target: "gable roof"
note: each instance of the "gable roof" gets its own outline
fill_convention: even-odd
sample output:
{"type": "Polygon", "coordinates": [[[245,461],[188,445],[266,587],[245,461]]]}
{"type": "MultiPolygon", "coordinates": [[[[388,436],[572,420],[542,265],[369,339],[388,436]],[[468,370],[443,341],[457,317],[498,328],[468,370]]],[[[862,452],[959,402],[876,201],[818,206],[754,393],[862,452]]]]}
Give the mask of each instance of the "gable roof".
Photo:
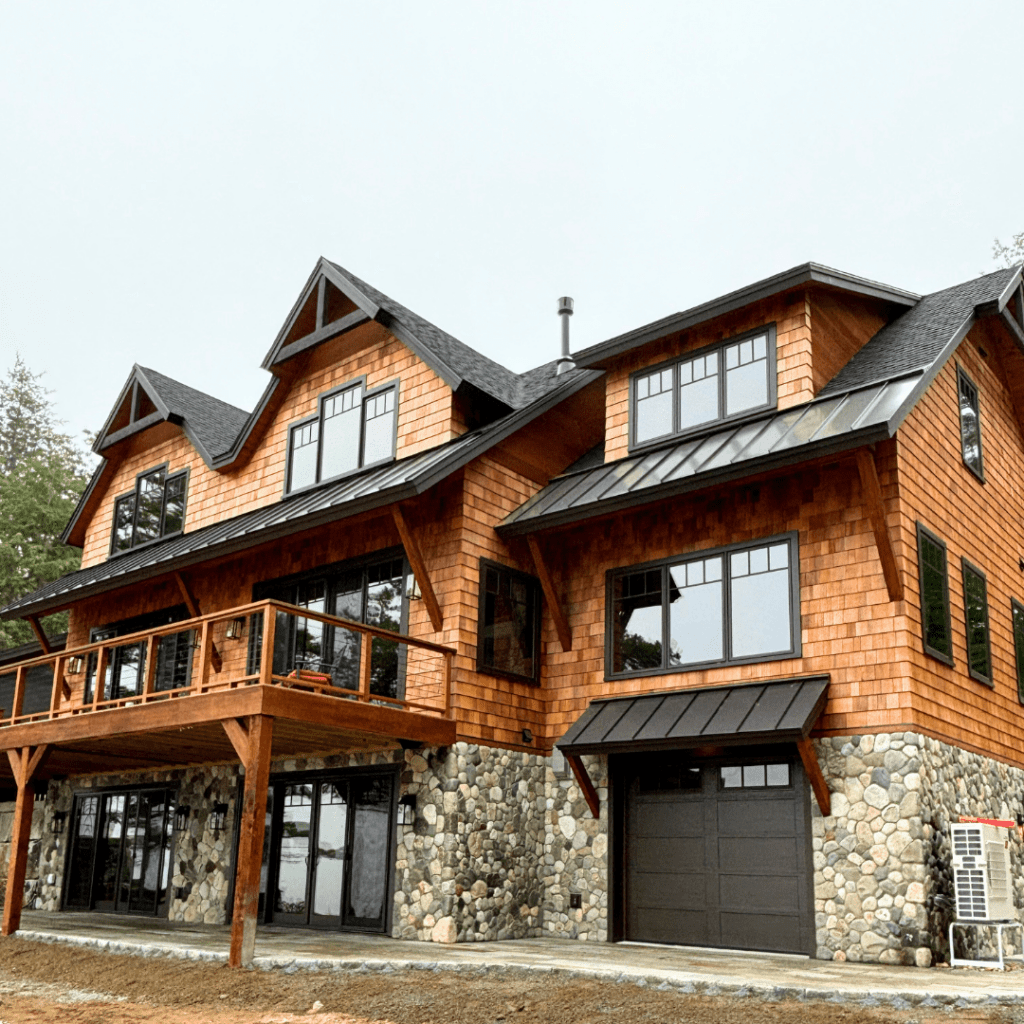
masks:
{"type": "Polygon", "coordinates": [[[212,559],[422,494],[537,417],[601,377],[601,371],[578,369],[561,374],[535,402],[487,426],[427,451],[285,498],[274,504],[128,552],[66,575],[0,608],[0,619],[16,618],[66,606],[72,601],[116,589],[212,559]]]}
{"type": "MultiPolygon", "coordinates": [[[[1021,267],[1002,270],[926,296],[892,323],[881,329],[811,401],[734,425],[709,427],[707,431],[637,452],[610,463],[575,467],[553,480],[511,514],[496,528],[504,536],[520,535],[588,519],[826,455],[848,450],[892,437],[979,316],[1002,312],[1021,282],[1021,267]]],[[[1007,320],[1017,344],[1024,350],[1024,332],[1014,330],[1015,320],[1007,320]]]]}
{"type": "Polygon", "coordinates": [[[681,312],[663,318],[582,350],[573,355],[577,366],[601,366],[608,360],[669,334],[687,329],[757,301],[802,285],[813,284],[826,285],[857,294],[885,300],[904,307],[913,307],[922,298],[915,293],[853,275],[812,262],[808,262],[681,312]]]}

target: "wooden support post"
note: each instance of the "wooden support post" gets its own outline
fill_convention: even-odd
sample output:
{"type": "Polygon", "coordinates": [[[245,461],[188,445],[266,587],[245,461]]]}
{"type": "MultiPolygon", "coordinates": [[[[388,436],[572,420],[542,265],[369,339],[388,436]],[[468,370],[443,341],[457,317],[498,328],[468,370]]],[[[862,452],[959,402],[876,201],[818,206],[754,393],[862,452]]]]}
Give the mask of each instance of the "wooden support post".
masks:
{"type": "Polygon", "coordinates": [[[49,654],[53,652],[48,639],[40,624],[38,616],[31,615],[26,618],[33,630],[44,654],[49,654]]]}
{"type": "Polygon", "coordinates": [[[54,673],[51,693],[50,712],[50,718],[56,717],[59,710],[61,697],[64,692],[66,685],[64,674],[64,670],[66,659],[59,655],[54,660],[54,673]]]}
{"type": "Polygon", "coordinates": [[[392,516],[416,580],[419,584],[431,623],[435,631],[441,631],[443,624],[443,615],[420,549],[412,532],[409,527],[399,506],[395,503],[392,507],[392,516]]]}
{"type": "MultiPolygon", "coordinates": [[[[199,606],[180,572],[176,571],[174,576],[191,618],[201,618],[201,612],[199,606]]],[[[222,668],[222,658],[215,645],[211,645],[210,662],[215,673],[220,673],[222,668]]]]}
{"type": "Polygon", "coordinates": [[[600,803],[598,793],[581,759],[578,755],[565,754],[564,757],[579,785],[585,800],[594,818],[599,819],[600,803]]]}
{"type": "Polygon", "coordinates": [[[144,701],[154,690],[160,639],[150,635],[147,645],[143,690],[144,701]]]}
{"type": "Polygon", "coordinates": [[[554,622],[559,640],[563,651],[569,651],[572,647],[572,635],[568,620],[565,614],[553,581],[536,539],[533,535],[527,535],[527,541],[542,589],[554,622]]]}
{"type": "Polygon", "coordinates": [[[265,826],[265,819],[272,741],[273,717],[254,715],[249,718],[246,729],[244,794],[242,802],[229,961],[231,967],[251,966],[254,955],[265,826]]]}
{"type": "Polygon", "coordinates": [[[12,722],[22,714],[24,695],[26,670],[24,665],[19,665],[16,670],[16,678],[12,704],[11,715],[12,722]]]}
{"type": "Polygon", "coordinates": [[[455,714],[452,697],[453,657],[455,656],[450,652],[446,652],[443,656],[443,679],[444,709],[443,713],[446,717],[454,718],[455,714]]]}
{"type": "Polygon", "coordinates": [[[831,814],[830,803],[830,792],[822,772],[812,742],[808,737],[797,741],[797,747],[807,776],[810,782],[820,810],[823,816],[827,817],[831,814]]]}
{"type": "Polygon", "coordinates": [[[104,646],[97,653],[97,658],[96,669],[93,681],[92,710],[95,711],[99,703],[103,698],[106,670],[111,654],[110,650],[104,646]]]}
{"type": "Polygon", "coordinates": [[[203,621],[200,633],[199,660],[196,683],[193,688],[200,693],[205,692],[208,679],[209,669],[212,659],[212,645],[210,625],[209,621],[203,621]]]}
{"type": "Polygon", "coordinates": [[[17,797],[13,822],[3,916],[0,934],[6,936],[16,933],[20,925],[24,894],[24,887],[34,802],[34,790],[31,784],[34,775],[43,762],[49,751],[49,746],[43,745],[35,748],[8,749],[7,753],[17,785],[17,797]]]}
{"type": "Polygon", "coordinates": [[[861,448],[856,451],[857,466],[864,500],[872,527],[887,589],[891,601],[899,601],[903,599],[903,587],[890,535],[888,530],[877,467],[873,453],[868,448],[861,448]]]}
{"type": "Polygon", "coordinates": [[[276,626],[276,610],[271,606],[266,606],[263,615],[263,630],[261,650],[260,673],[260,683],[266,685],[272,685],[272,680],[275,630],[276,626]]]}
{"type": "Polygon", "coordinates": [[[372,650],[373,636],[361,633],[359,672],[359,695],[362,700],[369,701],[372,663],[372,650]]]}

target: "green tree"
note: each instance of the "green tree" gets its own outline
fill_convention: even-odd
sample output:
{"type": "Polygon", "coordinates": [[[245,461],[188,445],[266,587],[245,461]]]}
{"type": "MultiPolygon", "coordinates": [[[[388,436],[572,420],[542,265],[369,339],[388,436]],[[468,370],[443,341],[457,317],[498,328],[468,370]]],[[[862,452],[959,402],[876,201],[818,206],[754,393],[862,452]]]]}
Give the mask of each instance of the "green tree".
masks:
{"type": "Polygon", "coordinates": [[[1012,236],[1010,245],[1003,245],[999,239],[995,239],[993,245],[993,257],[1004,267],[1016,266],[1024,263],[1024,232],[1012,236]]]}
{"type": "MultiPolygon", "coordinates": [[[[41,374],[33,374],[18,354],[14,365],[0,383],[0,607],[80,566],[81,552],[61,543],[60,536],[87,482],[88,468],[85,455],[73,438],[62,431],[49,397],[51,393],[40,384],[41,374]]],[[[30,626],[22,620],[0,622],[0,650],[35,639],[30,626]]],[[[50,636],[67,629],[66,612],[43,619],[43,627],[50,636]]]]}

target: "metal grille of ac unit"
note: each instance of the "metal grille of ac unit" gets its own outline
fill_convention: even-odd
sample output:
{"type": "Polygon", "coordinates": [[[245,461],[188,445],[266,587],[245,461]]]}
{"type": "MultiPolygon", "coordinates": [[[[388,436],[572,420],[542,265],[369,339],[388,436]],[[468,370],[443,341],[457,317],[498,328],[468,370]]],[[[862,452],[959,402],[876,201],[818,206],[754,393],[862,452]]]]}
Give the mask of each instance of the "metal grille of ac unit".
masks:
{"type": "Polygon", "coordinates": [[[951,825],[951,840],[957,916],[959,920],[1015,920],[1008,844],[1002,829],[982,823],[960,823],[951,825]]]}

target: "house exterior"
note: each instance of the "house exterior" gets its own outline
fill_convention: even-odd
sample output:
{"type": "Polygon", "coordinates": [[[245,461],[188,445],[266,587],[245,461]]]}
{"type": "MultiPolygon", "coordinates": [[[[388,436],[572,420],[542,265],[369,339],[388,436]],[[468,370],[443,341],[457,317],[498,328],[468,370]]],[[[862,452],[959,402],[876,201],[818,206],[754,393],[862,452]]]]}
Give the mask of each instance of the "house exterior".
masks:
{"type": "Polygon", "coordinates": [[[35,624],[41,647],[0,661],[0,734],[15,802],[2,933],[17,931],[23,905],[232,924],[232,964],[248,963],[261,922],[450,942],[545,935],[745,948],[924,966],[945,946],[943,909],[929,897],[951,889],[947,825],[959,815],[1012,818],[1024,813],[1024,434],[1024,294],[1020,269],[1008,269],[924,297],[810,263],[574,354],[575,363],[512,374],[332,262],[320,259],[263,362],[271,381],[254,411],[240,410],[136,364],[95,444],[102,460],[64,535],[83,552],[82,569],[1,609],[35,624]],[[52,647],[38,617],[68,608],[69,636],[52,647]]]}

